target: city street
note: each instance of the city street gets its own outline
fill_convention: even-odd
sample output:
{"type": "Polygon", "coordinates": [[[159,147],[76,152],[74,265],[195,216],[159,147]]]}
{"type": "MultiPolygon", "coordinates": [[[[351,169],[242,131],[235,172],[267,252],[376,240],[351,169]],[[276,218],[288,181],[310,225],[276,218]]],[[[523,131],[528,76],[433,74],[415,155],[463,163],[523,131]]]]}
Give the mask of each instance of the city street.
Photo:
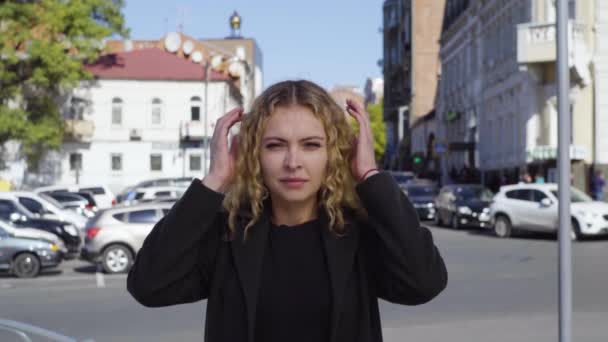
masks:
{"type": "MultiPolygon", "coordinates": [[[[556,341],[558,329],[557,274],[557,244],[553,236],[523,236],[501,241],[485,231],[473,230],[454,231],[450,229],[431,227],[438,245],[448,265],[449,287],[434,302],[418,307],[404,307],[382,302],[381,310],[385,341],[497,341],[556,341]]],[[[22,280],[0,275],[0,317],[28,323],[82,339],[90,338],[96,341],[202,341],[205,303],[198,303],[169,308],[149,309],[138,305],[125,290],[125,275],[113,276],[98,276],[94,267],[80,261],[70,261],[63,264],[60,272],[45,273],[36,279],[22,280]]],[[[608,334],[608,297],[605,292],[608,280],[608,238],[574,243],[574,304],[573,341],[582,342],[606,341],[608,334]]]]}

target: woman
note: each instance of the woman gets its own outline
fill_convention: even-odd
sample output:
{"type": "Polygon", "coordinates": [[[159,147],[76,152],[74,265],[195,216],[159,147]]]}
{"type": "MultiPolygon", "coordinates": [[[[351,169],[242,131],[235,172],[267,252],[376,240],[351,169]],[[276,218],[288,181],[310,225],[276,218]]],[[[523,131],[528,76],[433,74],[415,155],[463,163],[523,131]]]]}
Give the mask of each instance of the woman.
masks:
{"type": "Polygon", "coordinates": [[[286,81],[271,86],[254,102],[251,113],[245,116],[240,108],[229,112],[218,121],[212,138],[210,171],[202,181],[195,180],[183,196],[163,219],[156,224],[137,256],[127,280],[128,290],[144,306],[159,307],[208,299],[204,341],[333,341],[382,341],[377,297],[399,304],[415,305],[427,302],[439,294],[447,285],[447,271],[429,231],[420,226],[415,210],[389,174],[378,171],[374,157],[374,146],[369,120],[361,105],[349,99],[346,110],[359,124],[358,139],[354,137],[343,111],[322,88],[308,81],[286,81]],[[229,146],[228,131],[238,121],[242,121],[238,139],[229,146]]]}

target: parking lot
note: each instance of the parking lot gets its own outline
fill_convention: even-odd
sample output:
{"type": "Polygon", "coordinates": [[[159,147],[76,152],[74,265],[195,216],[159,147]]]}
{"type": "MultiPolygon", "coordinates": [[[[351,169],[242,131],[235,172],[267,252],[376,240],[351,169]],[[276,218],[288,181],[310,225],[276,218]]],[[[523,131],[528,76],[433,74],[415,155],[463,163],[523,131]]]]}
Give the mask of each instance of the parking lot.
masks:
{"type": "MultiPolygon", "coordinates": [[[[471,229],[455,231],[449,228],[430,227],[448,266],[449,282],[447,289],[435,300],[423,306],[405,307],[382,302],[381,311],[385,341],[486,341],[490,335],[493,341],[557,341],[558,322],[557,281],[557,244],[553,235],[528,235],[500,240],[485,230],[471,229]]],[[[126,275],[101,275],[93,265],[77,260],[62,263],[58,270],[44,273],[36,279],[18,279],[4,275],[0,276],[0,295],[2,299],[0,317],[29,323],[81,339],[92,338],[96,341],[202,341],[205,302],[158,309],[145,308],[136,303],[125,290],[126,275]]],[[[608,239],[597,238],[573,244],[574,282],[574,340],[578,342],[603,342],[608,334],[608,327],[605,323],[608,316],[608,298],[605,294],[605,288],[608,283],[608,239]]]]}

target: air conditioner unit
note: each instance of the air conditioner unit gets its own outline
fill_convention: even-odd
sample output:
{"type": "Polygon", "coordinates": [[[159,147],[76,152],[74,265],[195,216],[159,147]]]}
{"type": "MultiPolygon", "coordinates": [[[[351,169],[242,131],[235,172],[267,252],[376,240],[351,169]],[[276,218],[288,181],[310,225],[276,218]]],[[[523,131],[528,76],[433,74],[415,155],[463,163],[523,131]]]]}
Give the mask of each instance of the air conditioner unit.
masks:
{"type": "Polygon", "coordinates": [[[131,140],[141,140],[142,136],[142,134],[141,129],[130,129],[130,135],[129,135],[131,140]]]}

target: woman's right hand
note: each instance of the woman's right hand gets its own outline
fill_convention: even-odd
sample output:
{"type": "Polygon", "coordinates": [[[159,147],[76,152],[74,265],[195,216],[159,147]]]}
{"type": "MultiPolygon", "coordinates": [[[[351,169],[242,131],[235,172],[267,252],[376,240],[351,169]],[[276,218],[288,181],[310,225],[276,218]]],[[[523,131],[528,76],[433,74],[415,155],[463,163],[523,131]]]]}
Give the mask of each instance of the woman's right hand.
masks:
{"type": "Polygon", "coordinates": [[[234,177],[238,143],[238,136],[234,136],[229,149],[228,138],[228,134],[231,127],[242,119],[243,113],[243,108],[237,108],[228,112],[217,121],[210,144],[210,165],[208,174],[203,178],[203,184],[216,192],[224,192],[226,188],[232,181],[234,177]]]}

